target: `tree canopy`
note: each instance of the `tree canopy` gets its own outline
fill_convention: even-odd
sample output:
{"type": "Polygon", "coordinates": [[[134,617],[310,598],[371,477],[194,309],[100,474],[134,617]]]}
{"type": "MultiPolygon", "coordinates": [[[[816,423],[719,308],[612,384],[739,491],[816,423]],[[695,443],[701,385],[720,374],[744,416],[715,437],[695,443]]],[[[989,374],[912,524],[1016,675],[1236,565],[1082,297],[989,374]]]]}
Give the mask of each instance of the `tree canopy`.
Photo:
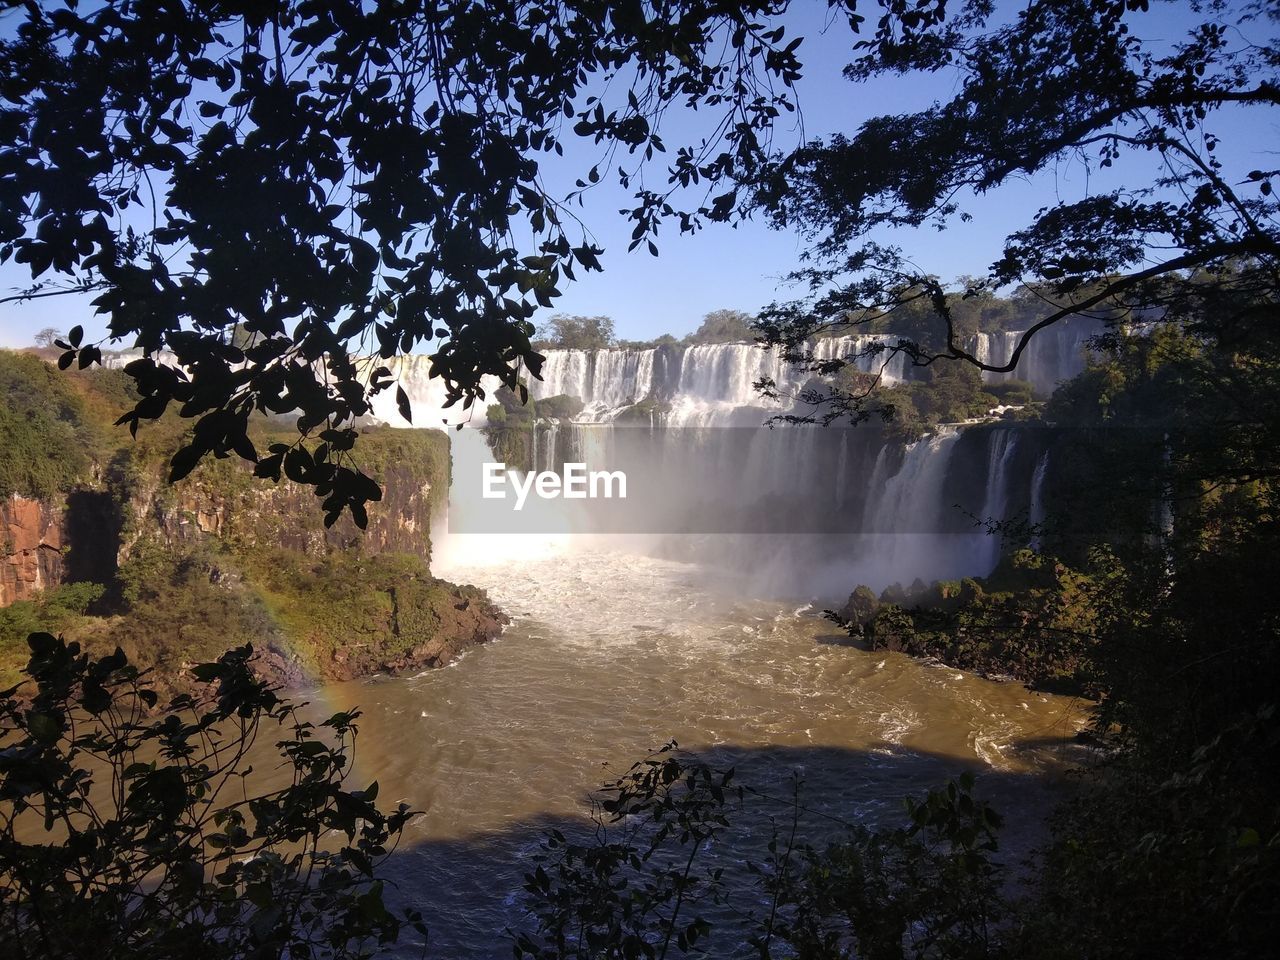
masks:
{"type": "Polygon", "coordinates": [[[690,343],[718,343],[754,339],[755,333],[751,326],[754,319],[752,315],[740,310],[721,308],[706,313],[699,327],[686,338],[690,343]]]}
{"type": "Polygon", "coordinates": [[[351,790],[349,761],[360,711],[340,712],[318,723],[306,720],[296,705],[280,697],[250,670],[251,646],[228,651],[219,660],[192,668],[206,695],[174,697],[163,716],[153,715],[160,698],[146,676],[119,651],[97,658],[50,634],[33,633],[24,683],[0,691],[0,797],[7,807],[0,821],[0,927],[7,954],[16,958],[217,957],[363,957],[397,940],[405,923],[426,936],[420,915],[408,910],[403,921],[388,910],[374,872],[388,859],[412,813],[403,803],[391,814],[377,809],[377,783],[351,790]],[[274,735],[275,768],[283,774],[272,783],[254,779],[247,758],[260,734],[265,741],[274,735]]]}
{"type": "Polygon", "coordinates": [[[537,343],[541,347],[593,350],[613,346],[616,341],[613,320],[606,316],[587,316],[556,314],[550,318],[537,343]]]}
{"type": "Polygon", "coordinates": [[[903,14],[890,38],[861,44],[845,75],[855,81],[920,72],[959,77],[954,96],[914,113],[874,117],[850,134],[813,142],[772,162],[755,185],[754,201],[778,227],[800,228],[814,240],[812,264],[797,275],[813,295],[766,310],[761,325],[765,338],[801,362],[813,361],[805,345],[813,335],[864,325],[896,329],[900,314],[908,314],[910,337],[895,346],[923,365],[945,357],[994,371],[1011,372],[1038,330],[1080,314],[1117,322],[1203,317],[1205,297],[1239,282],[1274,284],[1280,240],[1272,169],[1235,170],[1213,128],[1223,110],[1249,111],[1252,122],[1272,122],[1280,97],[1274,4],[1207,0],[1184,7],[1145,0],[1033,0],[1005,21],[987,3],[971,2],[945,17],[941,3],[903,14]],[[984,298],[995,289],[1021,284],[1037,302],[1025,320],[1025,333],[1005,363],[983,363],[965,340],[971,324],[940,282],[883,239],[885,229],[933,226],[1000,213],[1000,188],[1068,164],[1081,164],[1088,175],[1108,170],[1120,185],[1038,208],[1027,225],[1009,235],[987,274],[969,279],[962,301],[984,298]],[[1157,13],[1191,15],[1180,36],[1157,13]]]}
{"type": "Polygon", "coordinates": [[[56,328],[52,327],[45,327],[38,331],[33,337],[33,341],[36,346],[44,348],[53,348],[56,344],[56,342],[64,337],[64,333],[56,328]]]}
{"type": "MultiPolygon", "coordinates": [[[[1169,41],[1154,12],[1187,8],[1148,0],[1033,0],[1011,15],[984,1],[885,0],[866,33],[855,0],[832,1],[833,29],[851,29],[851,82],[916,72],[956,77],[953,96],[917,112],[872,118],[853,132],[791,149],[771,137],[776,120],[794,108],[801,42],[783,27],[788,2],[501,0],[359,4],[344,0],[287,0],[269,5],[108,1],[94,6],[7,3],[15,27],[0,44],[0,257],[94,294],[113,341],[136,345],[145,354],[129,366],[142,398],[125,420],[133,427],[175,405],[196,423],[190,443],[173,459],[172,476],[186,475],[204,454],[245,456],[263,477],[289,476],[322,494],[330,521],[380,493],[353,456],[354,419],[369,412],[371,394],[396,387],[382,360],[425,349],[452,402],[473,404],[487,375],[518,391],[521,377],[540,373],[532,320],[578,272],[599,269],[599,250],[572,203],[609,176],[631,193],[632,247],[654,244],[664,222],[686,231],[755,211],[814,240],[809,299],[768,310],[757,322],[762,338],[804,363],[812,335],[882,318],[911,303],[927,308],[940,332],[897,345],[925,365],[942,356],[997,370],[1014,370],[1031,335],[1066,316],[1103,310],[1111,320],[1177,312],[1187,270],[1204,276],[1241,261],[1273,273],[1279,245],[1271,169],[1231,170],[1208,123],[1225,108],[1265,113],[1280,103],[1274,5],[1257,0],[1195,2],[1184,35],[1169,41]],[[1007,364],[984,364],[965,343],[963,318],[938,281],[881,241],[884,228],[945,225],[983,195],[1069,160],[1096,171],[1137,157],[1156,163],[1111,189],[1039,209],[965,295],[1028,282],[1042,302],[1007,364]],[[253,413],[297,414],[299,440],[257,452],[245,434],[253,413]],[[547,171],[577,138],[597,151],[566,196],[549,187],[547,171]],[[673,109],[707,117],[702,133],[666,144],[661,121],[673,109]]],[[[77,326],[67,334],[64,363],[92,364],[101,354],[77,326]]]]}
{"type": "MultiPolygon", "coordinates": [[[[259,475],[314,484],[330,519],[379,495],[377,485],[354,465],[352,420],[368,412],[370,395],[391,385],[381,360],[425,346],[453,401],[471,404],[488,374],[517,389],[522,371],[537,377],[542,359],[530,344],[535,310],[553,304],[562,282],[599,267],[599,250],[567,204],[544,183],[544,163],[575,137],[594,144],[600,160],[579,172],[579,191],[614,175],[635,197],[633,246],[653,243],[661,222],[674,219],[683,231],[734,215],[733,183],[765,160],[774,119],[791,109],[799,42],[772,21],[786,3],[685,0],[619,4],[593,0],[462,0],[365,4],[341,0],[286,0],[271,4],[108,2],[92,6],[6,3],[13,27],[0,48],[0,255],[92,292],[111,339],[140,347],[145,356],[129,365],[142,397],[127,420],[133,428],[174,404],[196,421],[192,441],[173,459],[172,477],[184,476],[205,453],[254,459],[259,475]],[[260,454],[246,438],[252,413],[296,413],[301,439],[260,454]],[[709,133],[687,144],[664,143],[659,120],[672,105],[707,110],[709,133]],[[645,164],[659,157],[667,175],[645,180],[645,164]],[[679,187],[697,187],[686,204],[676,203],[679,187]]],[[[93,364],[101,350],[72,328],[65,363],[93,364]]]]}

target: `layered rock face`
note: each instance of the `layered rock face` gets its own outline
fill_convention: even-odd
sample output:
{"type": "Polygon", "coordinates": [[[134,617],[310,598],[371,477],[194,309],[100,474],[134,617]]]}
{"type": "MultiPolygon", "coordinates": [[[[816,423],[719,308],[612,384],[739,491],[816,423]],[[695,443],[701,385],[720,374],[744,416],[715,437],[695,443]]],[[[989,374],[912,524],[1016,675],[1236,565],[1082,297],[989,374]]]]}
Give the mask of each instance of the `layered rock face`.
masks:
{"type": "Polygon", "coordinates": [[[0,606],[6,606],[18,600],[27,599],[41,591],[61,584],[64,579],[64,504],[50,503],[13,494],[0,502],[0,533],[3,556],[0,565],[0,606]]]}
{"type": "Polygon", "coordinates": [[[368,527],[361,531],[346,513],[331,527],[324,527],[319,502],[311,490],[285,480],[277,485],[251,478],[247,469],[237,464],[216,464],[213,471],[201,471],[172,488],[157,474],[133,485],[125,497],[119,562],[125,562],[140,537],[149,536],[174,549],[207,541],[226,541],[238,549],[277,548],[319,555],[331,550],[361,549],[369,554],[404,553],[430,560],[429,527],[433,507],[432,484],[407,465],[388,467],[383,477],[383,501],[370,505],[368,527]]]}
{"type": "MultiPolygon", "coordinates": [[[[0,501],[0,606],[32,600],[24,630],[49,629],[106,649],[120,645],[136,665],[154,670],[157,682],[176,691],[190,686],[190,667],[236,645],[254,644],[258,672],[283,687],[443,666],[470,647],[499,636],[508,619],[479,590],[438,580],[429,571],[432,514],[443,507],[450,469],[449,438],[439,431],[383,429],[366,432],[358,450],[361,466],[379,481],[384,496],[370,507],[368,527],[361,531],[347,515],[328,528],[314,491],[286,480],[276,485],[253,477],[251,467],[234,459],[208,461],[175,486],[166,482],[169,441],[141,442],[109,451],[65,489],[41,498],[13,494],[0,501]],[[96,606],[72,616],[49,612],[40,599],[63,585],[83,581],[102,585],[96,606]]],[[[21,667],[26,634],[0,637],[10,674],[21,667]]]]}
{"type": "Polygon", "coordinates": [[[369,525],[362,532],[346,514],[330,528],[324,527],[318,502],[311,491],[286,480],[277,485],[251,479],[245,467],[218,464],[171,488],[159,474],[116,484],[114,491],[77,490],[56,501],[35,499],[14,494],[0,501],[0,608],[73,580],[109,581],[117,565],[128,561],[141,538],[149,538],[175,550],[205,542],[227,541],[239,549],[278,548],[320,555],[330,550],[360,549],[369,554],[406,553],[430,561],[431,484],[406,464],[388,468],[383,481],[384,499],[371,507],[369,525]]]}

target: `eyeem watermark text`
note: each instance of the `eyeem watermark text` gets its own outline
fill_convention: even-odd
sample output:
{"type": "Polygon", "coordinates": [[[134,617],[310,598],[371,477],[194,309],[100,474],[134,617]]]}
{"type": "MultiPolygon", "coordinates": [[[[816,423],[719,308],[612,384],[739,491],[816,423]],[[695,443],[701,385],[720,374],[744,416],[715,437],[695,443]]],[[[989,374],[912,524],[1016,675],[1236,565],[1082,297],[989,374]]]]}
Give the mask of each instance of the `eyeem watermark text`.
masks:
{"type": "Polygon", "coordinates": [[[482,496],[486,499],[506,499],[508,486],[515,492],[514,511],[521,511],[531,490],[543,499],[583,499],[612,498],[625,499],[627,495],[626,476],[623,471],[588,471],[585,463],[565,462],[563,466],[563,475],[553,471],[527,472],[508,471],[505,463],[485,463],[483,467],[483,481],[482,496]]]}

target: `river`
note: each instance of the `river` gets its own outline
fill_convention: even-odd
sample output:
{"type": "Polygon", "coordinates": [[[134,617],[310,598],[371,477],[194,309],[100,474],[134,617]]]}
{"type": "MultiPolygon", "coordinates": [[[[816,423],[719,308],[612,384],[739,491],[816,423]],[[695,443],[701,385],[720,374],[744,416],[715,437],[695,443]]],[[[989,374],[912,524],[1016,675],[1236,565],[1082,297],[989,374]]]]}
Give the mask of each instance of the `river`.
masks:
{"type": "Polygon", "coordinates": [[[572,549],[565,538],[445,537],[433,565],[436,575],[485,587],[515,620],[499,640],[469,652],[447,668],[405,678],[379,678],[327,687],[316,696],[323,709],[363,708],[355,777],[380,781],[382,803],[406,802],[418,811],[388,869],[400,887],[393,899],[415,903],[428,916],[431,957],[509,957],[511,945],[502,932],[521,923],[521,881],[545,829],[583,824],[588,791],[670,739],[773,796],[788,796],[793,771],[802,778],[806,833],[817,843],[839,831],[834,822],[898,822],[904,796],[919,794],[965,768],[980,772],[979,791],[1010,816],[1008,847],[1021,852],[1032,844],[1055,787],[1053,773],[1071,758],[1070,741],[1085,717],[1079,704],[895,655],[858,649],[821,615],[820,601],[737,596],[733,581],[688,563],[596,548],[572,549]]]}

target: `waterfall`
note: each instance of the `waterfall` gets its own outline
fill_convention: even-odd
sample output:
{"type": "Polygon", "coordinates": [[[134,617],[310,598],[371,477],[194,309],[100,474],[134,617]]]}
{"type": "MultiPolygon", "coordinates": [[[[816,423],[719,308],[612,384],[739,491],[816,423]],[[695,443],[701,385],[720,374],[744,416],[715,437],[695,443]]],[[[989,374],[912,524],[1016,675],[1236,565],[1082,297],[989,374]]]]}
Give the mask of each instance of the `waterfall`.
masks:
{"type": "Polygon", "coordinates": [[[1030,544],[1031,549],[1040,551],[1041,538],[1037,528],[1043,524],[1047,515],[1044,498],[1044,490],[1050,453],[1046,450],[1038,459],[1033,473],[1031,485],[1031,496],[1029,514],[1029,523],[1034,532],[1030,544]]]}
{"type": "Polygon", "coordinates": [[[901,337],[891,334],[865,334],[821,339],[812,344],[812,353],[815,360],[851,359],[855,368],[861,372],[880,376],[883,383],[891,385],[911,379],[906,354],[893,354],[887,349],[897,345],[901,337]],[[873,347],[881,348],[879,353],[873,347]]]}
{"type": "MultiPolygon", "coordinates": [[[[777,349],[766,350],[751,342],[707,344],[672,344],[648,348],[547,349],[540,379],[524,377],[534,400],[561,395],[579,398],[586,405],[578,420],[608,423],[642,400],[666,403],[666,422],[676,426],[755,425],[773,413],[784,412],[814,375],[802,367],[785,362],[777,349]],[[783,401],[762,398],[753,385],[762,379],[772,380],[783,401]]],[[[486,396],[468,409],[459,404],[445,408],[446,392],[442,379],[430,377],[431,363],[426,355],[405,355],[385,361],[373,357],[356,360],[369,376],[378,365],[390,369],[396,385],[405,390],[415,417],[411,425],[400,416],[394,388],[372,397],[372,416],[394,426],[437,427],[462,423],[483,424],[486,409],[501,381],[487,376],[481,384],[486,396]]],[[[1084,368],[1089,338],[1099,333],[1099,324],[1073,317],[1036,333],[1013,374],[984,373],[984,380],[994,383],[1016,378],[1030,382],[1038,395],[1047,396],[1059,382],[1075,376],[1084,368]]],[[[901,339],[892,332],[816,338],[806,348],[816,362],[845,359],[861,372],[880,376],[887,385],[908,381],[921,374],[904,355],[889,352],[901,339]]],[[[1007,362],[1023,331],[977,333],[968,345],[978,359],[995,365],[1007,362]]],[[[103,366],[122,367],[142,354],[138,350],[104,354],[103,366]]],[[[157,362],[173,364],[172,354],[157,354],[157,362]]]]}
{"type": "Polygon", "coordinates": [[[549,350],[541,370],[541,380],[528,379],[530,392],[536,399],[559,395],[577,396],[585,402],[591,402],[592,366],[593,352],[575,349],[549,350]]]}
{"type": "Polygon", "coordinates": [[[558,469],[557,449],[557,440],[559,432],[559,421],[551,420],[542,428],[535,431],[534,435],[533,448],[532,468],[534,472],[558,469]],[[538,452],[541,447],[541,456],[538,452]]]}
{"type": "Polygon", "coordinates": [[[959,434],[955,427],[944,426],[934,435],[908,445],[901,467],[883,486],[868,504],[866,529],[878,532],[899,533],[931,532],[937,525],[935,520],[940,504],[950,456],[959,434]]]}
{"type": "MultiPolygon", "coordinates": [[[[999,560],[1002,538],[975,531],[972,518],[1002,520],[1029,505],[1031,523],[1044,522],[1047,453],[1035,458],[1014,424],[976,429],[949,425],[907,446],[873,424],[844,431],[819,427],[762,429],[769,416],[790,411],[793,397],[812,383],[815,375],[752,343],[669,344],[652,347],[546,351],[540,379],[525,378],[534,401],[561,395],[579,398],[585,407],[572,421],[543,420],[533,431],[533,469],[558,470],[565,462],[586,463],[592,471],[625,468],[632,492],[609,513],[583,517],[572,502],[521,514],[561,526],[529,529],[541,544],[548,533],[644,534],[661,551],[702,558],[709,552],[719,564],[805,589],[844,591],[861,582],[879,590],[895,582],[987,575],[999,560]],[[762,378],[774,382],[779,399],[764,398],[754,387],[762,378]]],[[[446,388],[426,356],[408,355],[385,361],[366,357],[361,370],[385,365],[409,400],[414,428],[463,423],[481,427],[499,382],[486,377],[483,396],[469,411],[460,404],[445,408],[446,388]]],[[[1043,394],[1083,368],[1090,326],[1062,324],[1039,333],[1023,356],[1017,375],[1043,394]]],[[[889,333],[815,339],[806,349],[816,362],[844,359],[889,384],[909,381],[920,372],[892,350],[899,338],[889,333]]],[[[980,333],[972,344],[976,356],[990,364],[1007,361],[1020,333],[980,333]]],[[[372,397],[373,416],[393,426],[410,426],[400,415],[394,387],[372,397]]],[[[491,524],[493,502],[475,502],[455,515],[450,517],[491,524]]],[[[466,474],[460,457],[484,454],[484,444],[454,443],[455,478],[466,474]]],[[[119,366],[131,358],[121,354],[110,361],[119,366]]]]}
{"type": "Polygon", "coordinates": [[[577,397],[586,405],[581,418],[588,421],[605,421],[619,409],[645,399],[653,390],[656,349],[635,350],[618,348],[593,351],[579,350],[549,350],[541,372],[542,380],[528,378],[529,391],[535,400],[562,395],[577,397]]]}
{"type": "MultiPolygon", "coordinates": [[[[1020,443],[1017,425],[984,428],[982,434],[949,425],[906,447],[872,424],[853,429],[760,427],[769,416],[789,411],[792,397],[809,385],[814,375],[749,342],[593,350],[548,349],[540,380],[526,379],[535,401],[566,394],[586,404],[574,421],[543,420],[533,431],[533,469],[557,470],[566,462],[585,462],[590,470],[626,468],[634,490],[625,513],[583,518],[568,504],[524,513],[562,526],[534,529],[536,543],[564,533],[621,531],[645,534],[656,550],[703,558],[710,552],[718,564],[768,579],[839,592],[861,582],[879,590],[893,583],[987,574],[999,560],[1002,539],[974,529],[972,518],[1000,520],[1028,505],[1031,523],[1044,522],[1047,457],[1020,443]],[[754,387],[762,377],[774,381],[780,400],[764,399],[754,387]]],[[[408,398],[415,428],[462,423],[480,427],[499,383],[485,379],[485,396],[468,411],[459,404],[446,408],[444,382],[432,377],[429,357],[411,354],[386,361],[368,358],[367,372],[385,364],[408,398]]],[[[874,351],[898,343],[890,333],[815,339],[807,349],[817,362],[841,358],[890,384],[908,381],[917,372],[902,355],[874,351]]],[[[1042,393],[1083,366],[1087,329],[1062,327],[1042,331],[1024,356],[1019,374],[1042,393]]],[[[980,334],[973,347],[978,358],[995,363],[1007,360],[1018,333],[980,334]]],[[[372,397],[373,416],[393,426],[410,426],[399,414],[395,388],[372,397]]],[[[478,502],[454,518],[491,516],[492,502],[478,502]]],[[[454,444],[455,469],[465,454],[468,444],[454,444]]],[[[111,358],[119,366],[131,357],[111,358]]]]}
{"type": "MultiPolygon", "coordinates": [[[[1103,330],[1100,323],[1081,318],[1071,318],[1034,333],[1021,356],[1016,370],[1009,373],[983,372],[984,382],[997,383],[1018,379],[1029,382],[1038,396],[1049,396],[1059,383],[1073,378],[1083,371],[1089,352],[1089,340],[1103,330]]],[[[1017,330],[977,334],[972,338],[971,351],[980,362],[993,365],[1002,365],[1008,362],[1025,331],[1017,330]]]]}
{"type": "MultiPolygon", "coordinates": [[[[986,498],[981,515],[977,519],[984,524],[991,522],[998,523],[1009,519],[1009,499],[1012,461],[1017,447],[1017,435],[1012,429],[997,429],[991,431],[988,456],[988,469],[986,483],[986,498]]],[[[986,532],[987,543],[986,556],[983,565],[993,569],[999,558],[1003,534],[998,530],[986,532]]]]}
{"type": "Polygon", "coordinates": [[[840,453],[836,477],[836,483],[837,511],[844,507],[848,478],[848,460],[849,456],[847,435],[842,435],[841,440],[840,453]]]}
{"type": "MultiPolygon", "coordinates": [[[[364,360],[362,372],[367,378],[378,365],[385,365],[391,370],[396,385],[405,390],[413,417],[412,423],[405,421],[400,415],[394,388],[385,389],[371,398],[372,415],[383,422],[398,427],[438,428],[483,418],[483,401],[479,410],[465,410],[461,403],[445,408],[446,390],[443,379],[430,377],[431,363],[426,355],[407,355],[387,361],[364,360]]],[[[496,390],[499,382],[494,378],[486,378],[486,391],[496,390]]]]}
{"type": "Polygon", "coordinates": [[[985,575],[994,564],[977,552],[974,535],[950,533],[950,507],[953,500],[946,487],[960,433],[956,427],[941,427],[937,433],[908,445],[898,470],[883,480],[887,461],[879,456],[871,475],[873,484],[864,515],[863,528],[868,534],[852,566],[857,581],[880,589],[894,582],[908,584],[917,578],[926,582],[968,575],[985,575]]]}

